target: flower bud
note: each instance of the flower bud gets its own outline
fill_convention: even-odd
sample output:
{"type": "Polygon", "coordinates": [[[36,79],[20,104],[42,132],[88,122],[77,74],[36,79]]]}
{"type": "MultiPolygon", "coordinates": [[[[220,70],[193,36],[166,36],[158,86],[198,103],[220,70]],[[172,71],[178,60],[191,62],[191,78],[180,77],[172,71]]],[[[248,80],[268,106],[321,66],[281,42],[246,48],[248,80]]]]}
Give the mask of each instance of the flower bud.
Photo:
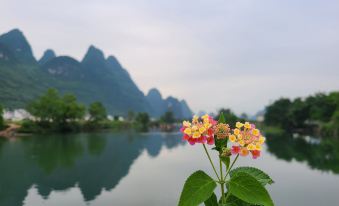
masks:
{"type": "Polygon", "coordinates": [[[222,157],[228,157],[232,155],[231,150],[230,148],[224,147],[223,146],[222,151],[220,155],[222,157]]]}

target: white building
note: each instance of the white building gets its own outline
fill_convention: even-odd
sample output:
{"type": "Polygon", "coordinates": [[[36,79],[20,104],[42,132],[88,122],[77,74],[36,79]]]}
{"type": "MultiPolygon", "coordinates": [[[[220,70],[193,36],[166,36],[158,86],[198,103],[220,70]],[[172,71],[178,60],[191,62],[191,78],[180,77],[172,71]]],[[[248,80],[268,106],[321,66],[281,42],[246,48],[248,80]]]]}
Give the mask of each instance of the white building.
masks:
{"type": "Polygon", "coordinates": [[[33,120],[35,118],[32,115],[25,110],[23,109],[16,109],[12,111],[8,110],[5,110],[4,113],[4,118],[5,120],[14,121],[20,121],[24,119],[29,119],[33,120]]]}

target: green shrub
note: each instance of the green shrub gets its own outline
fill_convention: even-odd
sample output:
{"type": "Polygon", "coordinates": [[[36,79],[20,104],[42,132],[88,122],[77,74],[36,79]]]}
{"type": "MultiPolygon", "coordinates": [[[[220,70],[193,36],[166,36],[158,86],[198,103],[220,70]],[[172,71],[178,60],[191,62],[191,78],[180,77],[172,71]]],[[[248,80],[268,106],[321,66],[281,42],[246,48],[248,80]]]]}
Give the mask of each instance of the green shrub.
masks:
{"type": "Polygon", "coordinates": [[[4,113],[2,105],[0,105],[0,130],[4,128],[5,124],[4,122],[3,113],[4,113]]]}

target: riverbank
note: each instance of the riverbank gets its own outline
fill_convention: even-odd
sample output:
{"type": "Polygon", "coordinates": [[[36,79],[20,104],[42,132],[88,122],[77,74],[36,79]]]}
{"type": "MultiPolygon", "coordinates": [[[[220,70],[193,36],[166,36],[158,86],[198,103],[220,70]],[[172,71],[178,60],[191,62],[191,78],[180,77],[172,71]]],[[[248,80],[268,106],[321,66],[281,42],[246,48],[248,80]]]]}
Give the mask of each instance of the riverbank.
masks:
{"type": "Polygon", "coordinates": [[[69,122],[66,124],[64,124],[62,128],[52,122],[39,122],[25,119],[21,121],[10,121],[6,122],[6,127],[0,131],[0,137],[8,138],[12,138],[30,135],[37,135],[41,134],[45,135],[54,134],[70,134],[85,133],[108,132],[118,132],[122,131],[137,132],[151,132],[158,131],[167,133],[179,130],[178,124],[167,124],[156,122],[151,122],[146,125],[142,125],[137,122],[122,121],[112,120],[106,120],[98,122],[83,121],[69,122]]]}
{"type": "Polygon", "coordinates": [[[11,138],[16,137],[18,131],[21,127],[21,125],[16,124],[12,123],[8,125],[4,130],[0,131],[0,137],[11,138]]]}

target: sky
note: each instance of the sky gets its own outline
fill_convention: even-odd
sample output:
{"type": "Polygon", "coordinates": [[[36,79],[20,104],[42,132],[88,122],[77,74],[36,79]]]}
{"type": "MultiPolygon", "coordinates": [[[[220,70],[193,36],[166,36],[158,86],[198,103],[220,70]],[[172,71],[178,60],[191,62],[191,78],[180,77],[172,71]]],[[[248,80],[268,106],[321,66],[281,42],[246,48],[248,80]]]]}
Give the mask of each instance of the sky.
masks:
{"type": "Polygon", "coordinates": [[[1,0],[0,13],[0,33],[4,33],[14,28],[19,28],[31,44],[35,57],[40,58],[45,50],[51,48],[59,55],[68,55],[81,60],[90,45],[94,45],[102,50],[106,56],[114,55],[129,72],[135,82],[145,94],[152,87],[158,88],[164,97],[171,95],[186,100],[194,112],[202,111],[213,112],[221,108],[230,108],[238,114],[243,112],[254,114],[280,97],[294,98],[299,96],[303,97],[319,92],[339,91],[339,0],[333,0],[184,0],[133,0],[116,1],[112,0],[62,0],[55,1],[45,0],[1,0]]]}

